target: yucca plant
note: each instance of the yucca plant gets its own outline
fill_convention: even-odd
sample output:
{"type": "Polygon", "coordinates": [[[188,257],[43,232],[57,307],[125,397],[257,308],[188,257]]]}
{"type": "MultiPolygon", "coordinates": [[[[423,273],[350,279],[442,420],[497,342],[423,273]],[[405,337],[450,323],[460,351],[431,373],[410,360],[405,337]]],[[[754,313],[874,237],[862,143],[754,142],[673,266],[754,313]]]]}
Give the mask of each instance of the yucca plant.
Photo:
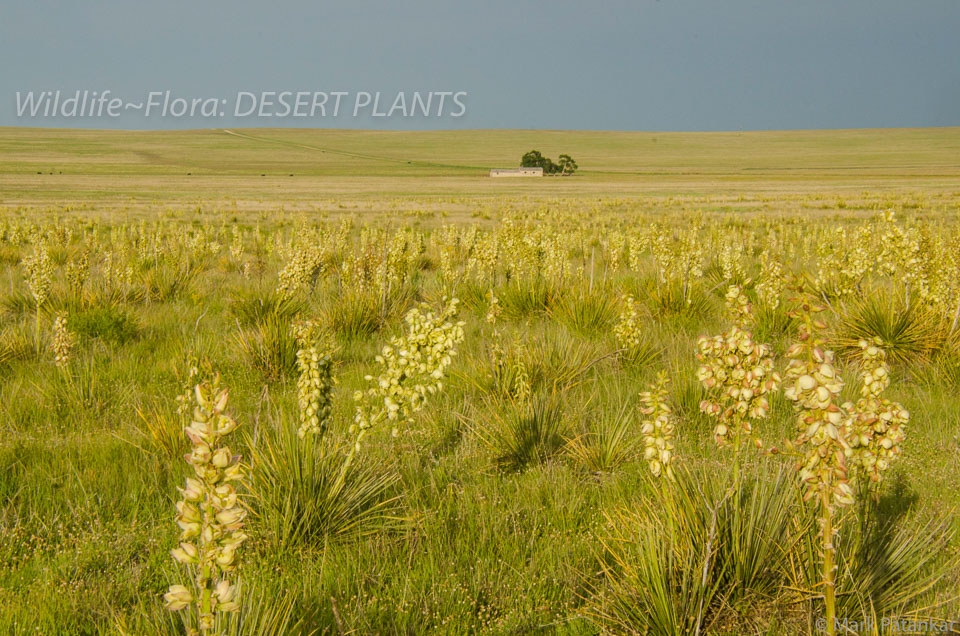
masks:
{"type": "Polygon", "coordinates": [[[696,356],[700,364],[696,374],[707,394],[700,405],[700,410],[715,421],[714,440],[720,448],[731,444],[734,457],[735,480],[739,480],[742,449],[748,441],[760,448],[764,445],[753,427],[769,416],[770,398],[779,388],[782,378],[774,369],[772,352],[768,345],[755,342],[750,329],[753,319],[753,308],[740,286],[731,285],[726,293],[726,305],[733,318],[733,326],[725,333],[711,337],[702,336],[698,338],[696,356]]]}
{"type": "Polygon", "coordinates": [[[839,352],[849,357],[856,357],[861,351],[858,343],[862,340],[870,341],[878,337],[882,340],[889,360],[895,366],[927,361],[944,343],[945,333],[937,318],[921,308],[886,303],[881,298],[868,296],[852,303],[843,314],[838,328],[837,347],[839,352]]]}
{"type": "Polygon", "coordinates": [[[61,371],[42,392],[45,403],[53,407],[61,422],[75,421],[80,420],[83,414],[101,416],[118,404],[122,404],[127,396],[128,388],[107,380],[93,358],[75,361],[61,371]]]}
{"type": "Polygon", "coordinates": [[[617,306],[616,297],[612,294],[606,293],[602,290],[592,292],[582,291],[566,296],[549,312],[560,321],[576,332],[583,335],[592,335],[605,332],[617,317],[617,306]]]}
{"type": "Polygon", "coordinates": [[[634,424],[627,407],[623,406],[613,414],[598,414],[588,417],[589,425],[586,431],[566,442],[565,451],[580,468],[595,473],[613,472],[619,469],[636,454],[637,440],[633,430],[634,424]]]}
{"type": "Polygon", "coordinates": [[[187,448],[187,443],[183,433],[184,423],[182,418],[178,413],[169,411],[156,404],[135,407],[139,420],[133,424],[148,451],[171,463],[182,457],[187,448]]]}
{"type": "MultiPolygon", "coordinates": [[[[296,634],[300,636],[310,636],[317,633],[316,629],[307,626],[303,618],[297,616],[296,598],[285,590],[256,587],[251,584],[243,584],[238,612],[219,616],[220,631],[223,636],[273,636],[281,634],[296,634]]],[[[180,636],[184,633],[183,622],[169,612],[141,598],[131,616],[114,609],[111,614],[112,627],[119,636],[139,636],[146,633],[155,636],[180,636]]]]}
{"type": "Polygon", "coordinates": [[[364,462],[353,462],[343,473],[346,451],[327,438],[311,436],[301,439],[296,433],[296,427],[278,415],[269,430],[264,431],[258,439],[248,439],[251,455],[251,472],[250,489],[253,496],[255,522],[274,547],[281,551],[300,546],[322,547],[327,540],[334,540],[347,535],[363,534],[395,526],[400,517],[397,507],[399,496],[395,488],[399,479],[396,473],[364,462]]]}
{"type": "Polygon", "coordinates": [[[743,613],[749,613],[753,604],[762,604],[782,594],[789,562],[788,556],[796,550],[802,537],[794,520],[799,511],[792,476],[789,470],[761,465],[757,472],[748,476],[727,502],[719,532],[721,549],[717,557],[717,567],[723,580],[722,587],[725,601],[731,608],[743,613]]]}
{"type": "Polygon", "coordinates": [[[836,582],[837,516],[841,508],[855,503],[846,458],[852,451],[849,442],[849,427],[852,419],[845,405],[839,405],[839,396],[844,383],[835,364],[834,351],[824,349],[823,332],[827,325],[819,316],[827,308],[816,303],[803,281],[797,281],[790,287],[796,294],[791,300],[791,313],[799,323],[797,341],[786,351],[790,361],[786,370],[784,396],[795,404],[797,434],[794,445],[797,449],[795,467],[800,478],[804,501],[813,500],[819,511],[820,558],[826,632],[831,636],[836,633],[836,582]]]}
{"type": "Polygon", "coordinates": [[[544,462],[556,456],[563,447],[570,425],[565,408],[556,395],[534,394],[529,400],[513,401],[506,403],[491,402],[481,419],[475,420],[470,424],[474,432],[493,454],[496,464],[506,470],[521,470],[533,464],[544,462]]]}
{"type": "MultiPolygon", "coordinates": [[[[36,309],[36,301],[30,291],[16,290],[0,298],[0,308],[2,308],[3,312],[11,316],[17,317],[32,314],[36,309]]],[[[41,307],[42,313],[46,307],[41,307]]]]}
{"type": "Polygon", "coordinates": [[[251,365],[259,371],[266,380],[274,381],[291,374],[295,370],[298,346],[290,328],[290,322],[283,317],[275,314],[270,314],[250,329],[238,328],[236,341],[251,365]]]}
{"type": "Polygon", "coordinates": [[[938,382],[942,382],[954,388],[960,387],[960,353],[951,347],[940,352],[933,357],[928,373],[921,375],[921,378],[931,383],[938,382]]]}
{"type": "Polygon", "coordinates": [[[599,535],[601,578],[586,610],[604,629],[612,632],[677,636],[704,633],[716,619],[721,581],[716,572],[713,556],[719,546],[718,515],[723,503],[707,483],[701,487],[684,471],[678,471],[676,481],[657,480],[649,494],[634,505],[608,514],[605,530],[599,535]]]}
{"type": "Polygon", "coordinates": [[[478,312],[488,305],[490,287],[482,282],[469,278],[460,282],[456,288],[456,294],[466,309],[478,312]]]}
{"type": "Polygon", "coordinates": [[[172,265],[165,265],[144,270],[141,275],[140,285],[144,292],[146,298],[153,302],[165,302],[187,294],[199,270],[199,265],[192,263],[186,262],[176,266],[172,265]]]}
{"type": "Polygon", "coordinates": [[[298,314],[305,310],[307,303],[299,296],[286,297],[271,290],[265,293],[260,292],[248,295],[242,294],[232,300],[229,306],[230,312],[244,325],[258,325],[271,316],[276,316],[283,320],[290,321],[298,314]]]}
{"type": "Polygon", "coordinates": [[[192,445],[191,452],[184,457],[194,471],[180,491],[182,497],[176,504],[176,522],[180,529],[179,546],[171,551],[171,556],[185,572],[179,583],[171,584],[164,598],[168,610],[180,613],[188,632],[194,631],[203,636],[225,636],[225,615],[239,611],[241,595],[235,576],[240,560],[240,548],[249,537],[243,529],[247,511],[240,501],[236,488],[243,485],[245,474],[239,455],[234,455],[227,443],[227,437],[237,426],[237,422],[227,414],[228,392],[221,386],[218,374],[210,382],[196,385],[190,425],[183,430],[192,445]]]}
{"type": "Polygon", "coordinates": [[[713,302],[709,295],[698,286],[686,288],[678,281],[671,281],[660,285],[648,285],[647,290],[647,295],[650,307],[656,316],[661,317],[675,316],[687,321],[696,321],[704,319],[713,312],[713,302]]]}
{"type": "Polygon", "coordinates": [[[547,312],[556,305],[559,299],[559,294],[556,288],[540,276],[532,278],[515,278],[497,292],[498,297],[506,315],[513,318],[522,318],[534,314],[547,312]]]}
{"type": "Polygon", "coordinates": [[[36,358],[36,352],[34,348],[34,344],[24,330],[16,327],[4,327],[0,333],[0,367],[17,361],[21,361],[36,358]]]}
{"type": "Polygon", "coordinates": [[[41,308],[47,301],[52,283],[53,268],[46,245],[42,243],[35,246],[34,253],[23,260],[23,266],[27,275],[27,282],[35,303],[36,313],[35,333],[37,353],[39,357],[41,348],[40,337],[40,323],[41,308]]]}
{"type": "Polygon", "coordinates": [[[375,333],[383,326],[383,314],[380,300],[374,293],[360,293],[352,291],[348,291],[340,297],[332,300],[322,311],[323,323],[344,340],[351,341],[359,340],[375,333]]]}
{"type": "Polygon", "coordinates": [[[762,624],[771,624],[771,618],[764,615],[771,598],[779,595],[787,580],[788,559],[800,537],[793,527],[795,499],[791,481],[786,473],[754,475],[741,481],[737,489],[729,488],[706,472],[691,472],[679,467],[674,481],[648,477],[640,501],[608,515],[605,529],[599,534],[601,575],[586,610],[603,629],[616,633],[679,635],[718,633],[762,633],[762,624]]]}
{"type": "Polygon", "coordinates": [[[668,479],[673,479],[673,464],[676,459],[674,451],[675,421],[672,409],[668,402],[668,388],[670,381],[668,374],[661,371],[658,375],[655,383],[646,391],[640,393],[640,411],[643,417],[641,424],[641,431],[644,447],[644,458],[647,462],[653,476],[658,477],[662,475],[668,479]]]}
{"type": "Polygon", "coordinates": [[[642,367],[651,364],[659,355],[661,351],[649,334],[651,324],[643,321],[641,317],[641,304],[629,295],[622,298],[623,306],[613,331],[617,345],[619,358],[629,365],[635,367],[642,367]]]}
{"type": "Polygon", "coordinates": [[[487,356],[471,358],[470,367],[453,374],[462,384],[472,387],[482,394],[491,393],[503,398],[516,398],[520,375],[526,376],[523,382],[532,391],[556,392],[570,389],[584,382],[591,368],[612,355],[600,352],[594,344],[572,337],[562,331],[555,335],[541,334],[523,341],[515,340],[505,342],[495,339],[487,356]]]}
{"type": "MultiPolygon", "coordinates": [[[[944,518],[919,519],[912,513],[910,496],[900,483],[876,500],[869,498],[858,501],[855,511],[842,517],[838,524],[843,541],[837,542],[836,615],[851,621],[867,621],[877,616],[936,616],[939,603],[956,595],[950,584],[960,572],[956,559],[948,555],[956,531],[951,522],[944,518]]],[[[817,520],[809,509],[797,513],[793,521],[802,539],[788,555],[789,590],[800,600],[809,601],[821,598],[820,581],[821,573],[816,565],[819,547],[815,534],[808,530],[816,526],[817,520]]]]}

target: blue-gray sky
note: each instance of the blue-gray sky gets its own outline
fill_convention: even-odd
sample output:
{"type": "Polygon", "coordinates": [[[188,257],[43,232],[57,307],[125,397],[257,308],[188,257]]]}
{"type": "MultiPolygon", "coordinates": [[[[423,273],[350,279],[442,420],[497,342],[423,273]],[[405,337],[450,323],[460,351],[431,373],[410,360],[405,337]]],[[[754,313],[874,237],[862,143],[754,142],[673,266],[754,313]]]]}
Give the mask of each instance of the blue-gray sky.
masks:
{"type": "Polygon", "coordinates": [[[385,128],[509,128],[634,130],[715,130],[939,126],[960,125],[960,3],[956,0],[676,0],[512,1],[234,0],[10,0],[0,10],[0,124],[113,128],[173,128],[267,126],[385,128]],[[345,91],[349,112],[359,91],[381,92],[386,110],[399,92],[465,91],[464,116],[370,117],[368,108],[334,117],[232,117],[238,91],[345,91]],[[16,94],[60,89],[64,100],[76,90],[104,91],[129,103],[143,102],[150,91],[171,91],[171,97],[227,99],[223,117],[146,117],[133,107],[118,117],[18,117],[16,94]]]}

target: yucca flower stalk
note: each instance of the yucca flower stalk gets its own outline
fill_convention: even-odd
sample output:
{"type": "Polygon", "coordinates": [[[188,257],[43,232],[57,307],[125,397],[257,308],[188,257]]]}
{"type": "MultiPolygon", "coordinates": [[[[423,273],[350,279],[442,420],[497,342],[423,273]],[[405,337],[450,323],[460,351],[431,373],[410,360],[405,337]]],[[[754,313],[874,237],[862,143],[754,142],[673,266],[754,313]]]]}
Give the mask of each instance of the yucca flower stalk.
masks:
{"type": "Polygon", "coordinates": [[[827,325],[815,316],[826,308],[816,303],[801,283],[792,288],[798,293],[790,300],[797,306],[789,313],[800,322],[798,341],[788,349],[787,356],[791,359],[785,374],[789,383],[785,389],[785,396],[793,402],[797,417],[798,436],[794,444],[803,450],[795,467],[801,479],[805,501],[816,498],[820,506],[820,532],[823,556],[822,571],[827,631],[831,636],[835,633],[835,534],[834,515],[838,507],[852,504],[854,499],[848,476],[846,457],[851,451],[847,439],[851,416],[836,402],[844,384],[834,364],[834,352],[823,349],[824,339],[821,333],[827,325]]]}
{"type": "Polygon", "coordinates": [[[530,376],[524,358],[524,351],[522,347],[517,351],[516,360],[516,371],[513,389],[514,395],[518,404],[525,405],[529,404],[532,396],[532,390],[530,376]]]}
{"type": "Polygon", "coordinates": [[[62,369],[66,367],[69,362],[71,352],[76,340],[76,336],[68,328],[66,315],[62,313],[56,317],[54,324],[54,336],[51,348],[56,366],[62,369]]]}
{"type": "Polygon", "coordinates": [[[286,300],[292,298],[298,290],[308,286],[313,282],[322,269],[322,255],[318,249],[307,246],[298,246],[290,248],[292,253],[288,262],[281,270],[278,275],[278,284],[276,290],[277,295],[286,300]]]}
{"type": "Polygon", "coordinates": [[[879,483],[890,464],[901,452],[900,445],[905,438],[905,429],[910,417],[909,412],[899,403],[880,397],[890,383],[890,374],[882,339],[876,337],[868,341],[863,339],[858,342],[862,367],[860,398],[855,405],[847,405],[848,410],[853,414],[848,438],[850,448],[847,453],[854,470],[855,481],[863,488],[879,483]]]}
{"type": "Polygon", "coordinates": [[[614,335],[618,347],[628,354],[636,352],[641,348],[645,341],[641,323],[641,304],[630,295],[624,295],[622,299],[623,305],[618,321],[614,327],[614,335]]]}
{"type": "Polygon", "coordinates": [[[164,597],[168,610],[179,611],[192,606],[196,611],[196,625],[188,625],[188,633],[209,636],[220,634],[218,615],[239,610],[239,589],[228,577],[238,566],[238,549],[247,537],[242,528],[246,513],[238,498],[234,483],[242,481],[244,475],[239,456],[233,454],[225,443],[225,437],[237,427],[236,421],[226,413],[228,391],[220,386],[219,374],[211,382],[196,385],[194,392],[195,407],[190,425],[185,430],[193,448],[185,458],[194,468],[194,477],[188,477],[178,502],[176,520],[181,529],[180,545],[172,551],[173,558],[187,570],[188,579],[185,584],[171,585],[164,597]]]}
{"type": "Polygon", "coordinates": [[[485,321],[496,328],[496,323],[503,311],[498,298],[494,293],[493,289],[490,289],[487,294],[487,297],[489,301],[489,305],[487,313],[485,317],[485,321]]]}
{"type": "Polygon", "coordinates": [[[761,255],[761,266],[758,280],[755,289],[761,306],[771,310],[777,310],[784,287],[783,268],[779,261],[772,257],[769,250],[765,250],[761,255]]]}
{"type": "Polygon", "coordinates": [[[320,343],[321,339],[317,332],[317,325],[311,321],[294,324],[294,336],[299,346],[296,357],[298,371],[297,392],[299,415],[298,437],[303,440],[308,434],[312,436],[322,435],[326,430],[331,415],[332,395],[334,380],[332,373],[332,361],[328,351],[324,350],[320,343]]]}
{"type": "Polygon", "coordinates": [[[181,361],[183,369],[178,365],[175,372],[181,385],[181,392],[176,396],[177,412],[184,428],[188,427],[191,421],[195,397],[195,386],[207,377],[213,377],[214,374],[210,360],[202,359],[192,350],[186,350],[181,361]]]}
{"type": "Polygon", "coordinates": [[[41,242],[35,246],[34,253],[22,261],[28,277],[28,285],[35,302],[36,309],[35,338],[36,349],[38,356],[41,350],[40,331],[40,312],[48,297],[52,281],[53,270],[46,245],[41,242]]]}
{"type": "Polygon", "coordinates": [[[234,225],[231,229],[231,241],[229,250],[231,256],[239,271],[242,271],[242,260],[245,249],[242,232],[238,226],[234,225]]]}
{"type": "Polygon", "coordinates": [[[741,451],[745,441],[752,440],[756,448],[762,448],[762,440],[754,435],[753,422],[767,418],[770,409],[769,396],[780,388],[781,376],[774,370],[773,355],[768,345],[756,343],[747,327],[753,320],[752,306],[740,286],[731,285],[726,296],[726,304],[735,321],[733,327],[724,334],[711,337],[701,336],[698,340],[697,358],[700,363],[696,376],[706,391],[707,397],[700,404],[700,410],[709,417],[716,419],[714,439],[718,446],[733,445],[736,477],[739,481],[741,451]]]}
{"type": "Polygon", "coordinates": [[[390,425],[394,436],[398,435],[400,424],[412,414],[422,409],[430,395],[442,390],[445,372],[456,353],[456,346],[464,339],[463,322],[453,322],[459,300],[452,298],[440,314],[435,314],[432,310],[413,309],[406,315],[407,333],[391,339],[376,358],[383,371],[376,377],[368,375],[364,379],[372,385],[365,391],[357,391],[354,395],[356,406],[354,421],[350,428],[356,439],[341,470],[341,481],[355,454],[368,432],[381,425],[390,425]]]}
{"type": "Polygon", "coordinates": [[[89,274],[89,251],[85,248],[78,256],[67,264],[66,271],[66,276],[71,290],[77,299],[81,300],[83,288],[89,274]]]}
{"type": "Polygon", "coordinates": [[[670,480],[674,479],[672,465],[675,458],[673,440],[675,432],[672,411],[667,399],[668,394],[669,378],[666,372],[660,371],[655,384],[650,387],[650,391],[640,393],[640,411],[645,417],[641,422],[641,431],[644,447],[644,456],[655,478],[663,475],[670,480]]]}

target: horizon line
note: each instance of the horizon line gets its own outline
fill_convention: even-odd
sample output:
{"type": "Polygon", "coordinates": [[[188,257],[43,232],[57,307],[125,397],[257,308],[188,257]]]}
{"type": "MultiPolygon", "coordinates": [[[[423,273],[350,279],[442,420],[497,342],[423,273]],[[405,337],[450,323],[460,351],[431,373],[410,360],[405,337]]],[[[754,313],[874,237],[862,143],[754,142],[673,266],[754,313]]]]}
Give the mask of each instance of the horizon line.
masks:
{"type": "Polygon", "coordinates": [[[834,128],[768,128],[744,129],[678,130],[628,129],[551,128],[443,128],[413,129],[326,127],[242,126],[195,128],[113,128],[46,126],[0,125],[0,131],[15,130],[58,131],[71,132],[164,133],[187,132],[209,132],[239,130],[310,131],[372,133],[433,133],[506,132],[573,133],[627,133],[650,134],[706,134],[804,132],[854,132],[877,131],[946,130],[960,128],[960,124],[950,125],[834,128]]]}

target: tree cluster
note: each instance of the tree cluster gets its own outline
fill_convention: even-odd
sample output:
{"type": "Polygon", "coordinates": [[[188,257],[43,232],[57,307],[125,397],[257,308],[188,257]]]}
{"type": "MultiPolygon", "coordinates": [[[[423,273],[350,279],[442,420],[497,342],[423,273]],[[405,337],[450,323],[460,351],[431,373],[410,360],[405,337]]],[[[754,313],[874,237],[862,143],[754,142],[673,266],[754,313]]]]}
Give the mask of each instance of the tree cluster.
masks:
{"type": "Polygon", "coordinates": [[[521,162],[521,167],[542,167],[544,174],[557,174],[564,176],[572,174],[577,170],[578,166],[576,162],[570,155],[564,154],[560,155],[557,163],[554,163],[549,157],[544,157],[540,151],[536,150],[532,150],[523,155],[521,162]]]}

